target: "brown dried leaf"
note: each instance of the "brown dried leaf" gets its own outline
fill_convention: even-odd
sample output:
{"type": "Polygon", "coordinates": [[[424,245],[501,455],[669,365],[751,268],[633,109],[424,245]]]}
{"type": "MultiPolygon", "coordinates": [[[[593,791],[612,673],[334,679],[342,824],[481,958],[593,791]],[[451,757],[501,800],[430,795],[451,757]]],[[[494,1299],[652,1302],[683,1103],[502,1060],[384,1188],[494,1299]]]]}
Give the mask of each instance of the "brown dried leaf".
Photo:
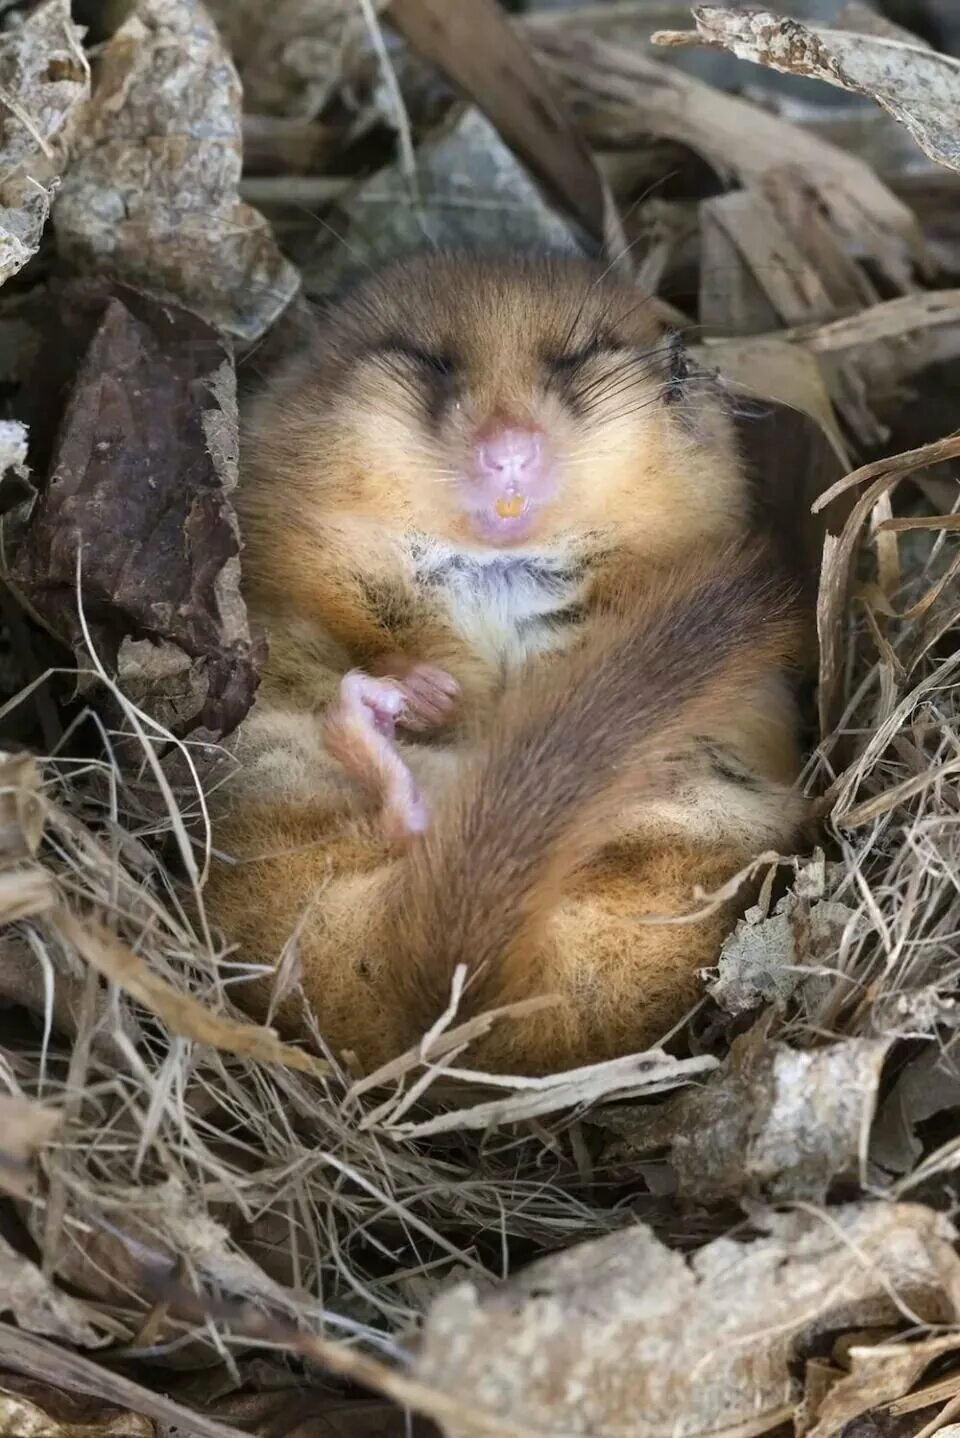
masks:
{"type": "Polygon", "coordinates": [[[70,0],[46,0],[28,15],[23,24],[0,37],[0,175],[0,284],[21,269],[38,248],[57,180],[66,167],[84,103],[90,95],[89,70],[81,45],[82,31],[72,22],[70,0]]]}
{"type": "Polygon", "coordinates": [[[960,60],[921,44],[905,43],[904,39],[804,24],[797,20],[760,10],[747,14],[720,6],[704,5],[693,7],[697,32],[663,33],[653,36],[659,44],[698,43],[725,47],[738,57],[787,73],[802,75],[872,98],[908,128],[920,147],[938,163],[960,170],[960,130],[955,120],[960,107],[960,60]]]}
{"type": "Polygon", "coordinates": [[[802,174],[791,171],[785,156],[785,169],[769,171],[761,188],[737,191],[702,202],[702,251],[699,320],[711,333],[756,334],[806,322],[823,322],[845,312],[876,303],[879,297],[863,271],[848,255],[802,174]]]}
{"type": "MultiPolygon", "coordinates": [[[[950,436],[932,444],[862,466],[823,492],[814,504],[815,511],[824,510],[841,496],[852,493],[860,485],[869,484],[852,508],[840,538],[828,535],[825,542],[817,616],[817,624],[820,649],[820,676],[818,700],[822,736],[827,737],[833,731],[842,680],[842,626],[850,587],[853,565],[861,540],[861,532],[878,500],[894,489],[903,477],[921,468],[960,456],[960,436],[950,436]]],[[[842,815],[838,814],[835,821],[842,822],[842,815]]]]}
{"type": "Polygon", "coordinates": [[[298,290],[298,275],[279,251],[266,220],[237,196],[242,164],[240,84],[218,33],[200,0],[137,0],[135,13],[113,36],[99,58],[97,85],[76,157],[55,206],[54,223],[61,252],[76,265],[99,271],[194,311],[212,325],[251,342],[261,336],[298,290]]]}
{"type": "Polygon", "coordinates": [[[838,410],[864,444],[875,444],[887,438],[887,429],[874,412],[902,396],[903,383],[931,365],[956,359],[960,353],[960,290],[925,292],[884,303],[817,327],[801,326],[780,337],[807,350],[817,361],[838,410]]]}
{"type": "Polygon", "coordinates": [[[98,656],[158,718],[181,735],[199,727],[217,736],[233,730],[250,708],[256,688],[259,647],[251,642],[239,582],[239,535],[229,495],[237,481],[237,427],[232,360],[220,337],[202,321],[183,310],[174,311],[129,290],[111,290],[99,282],[81,282],[64,290],[51,332],[43,366],[26,387],[38,418],[32,427],[38,438],[35,466],[48,477],[10,563],[10,582],[37,618],[83,655],[85,642],[77,606],[77,550],[79,541],[84,604],[98,656]],[[63,380],[69,385],[67,404],[56,422],[63,380]]]}
{"type": "Polygon", "coordinates": [[[804,1424],[797,1431],[806,1438],[835,1438],[846,1431],[846,1425],[862,1415],[908,1393],[930,1363],[942,1355],[960,1347],[960,1336],[945,1335],[912,1343],[884,1343],[852,1346],[849,1353],[850,1372],[842,1377],[831,1387],[810,1415],[817,1420],[810,1426],[804,1424]]]}
{"type": "Polygon", "coordinates": [[[573,125],[519,29],[512,26],[496,0],[471,0],[470,6],[450,5],[447,0],[391,0],[386,16],[415,51],[441,69],[482,109],[506,142],[548,192],[594,241],[607,239],[610,216],[603,183],[592,156],[577,127],[573,125]]]}
{"type": "Polygon", "coordinates": [[[41,778],[39,768],[33,756],[28,754],[4,754],[0,751],[0,866],[34,858],[39,848],[44,826],[45,806],[40,790],[41,778]]]}
{"type": "Polygon", "coordinates": [[[812,1050],[796,1050],[770,1039],[768,1020],[764,1020],[734,1042],[722,1069],[703,1086],[683,1092],[646,1118],[641,1111],[624,1117],[626,1154],[642,1154],[668,1145],[680,1195],[705,1203],[744,1196],[822,1202],[832,1182],[855,1176],[874,1109],[883,1061],[891,1043],[889,1039],[847,1039],[812,1050]]]}
{"type": "Polygon", "coordinates": [[[813,608],[825,533],[841,527],[850,504],[841,500],[821,516],[810,513],[815,498],[849,465],[846,452],[816,360],[778,339],[753,337],[699,345],[692,353],[708,367],[718,366],[734,401],[738,443],[746,465],[756,506],[757,519],[776,546],[782,563],[798,578],[813,608]]]}
{"type": "Polygon", "coordinates": [[[396,1406],[379,1400],[349,1399],[311,1387],[285,1389],[279,1392],[248,1392],[216,1402],[217,1416],[231,1419],[259,1438],[436,1438],[436,1431],[424,1421],[396,1406]]]}
{"type": "MultiPolygon", "coordinates": [[[[601,1432],[608,1438],[695,1438],[729,1430],[759,1433],[791,1416],[798,1396],[790,1365],[816,1335],[844,1328],[883,1324],[914,1314],[922,1321],[953,1320],[960,1291],[960,1261],[952,1248],[953,1230],[946,1220],[921,1206],[867,1204],[833,1208],[828,1214],[793,1213],[766,1217],[767,1235],[742,1242],[719,1238],[691,1257],[667,1249],[641,1225],[538,1261],[509,1283],[482,1298],[473,1284],[461,1284],[436,1302],[429,1313],[416,1368],[418,1378],[460,1401],[465,1414],[499,1415],[514,1427],[546,1433],[601,1432]]],[[[469,1431],[469,1424],[444,1423],[447,1438],[469,1431]]]]}
{"type": "Polygon", "coordinates": [[[26,1198],[32,1191],[35,1179],[34,1165],[37,1154],[50,1140],[60,1125],[60,1115],[32,1099],[9,1095],[0,1095],[0,1189],[20,1198],[26,1198]]]}

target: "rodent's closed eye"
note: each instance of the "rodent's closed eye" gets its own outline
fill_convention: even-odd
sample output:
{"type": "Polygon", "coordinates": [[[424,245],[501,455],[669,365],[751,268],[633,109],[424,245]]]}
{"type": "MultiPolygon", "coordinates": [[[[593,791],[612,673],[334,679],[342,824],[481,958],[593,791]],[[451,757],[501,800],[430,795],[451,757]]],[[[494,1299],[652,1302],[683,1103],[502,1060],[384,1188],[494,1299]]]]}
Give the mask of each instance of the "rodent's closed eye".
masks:
{"type": "Polygon", "coordinates": [[[597,334],[587,342],[575,348],[545,355],[545,362],[549,370],[556,374],[565,375],[574,374],[594,359],[629,359],[636,353],[635,347],[618,341],[614,338],[597,334]]]}
{"type": "Polygon", "coordinates": [[[451,376],[456,368],[456,362],[452,355],[447,351],[429,349],[398,337],[390,337],[374,347],[372,354],[387,357],[396,357],[406,361],[424,371],[443,376],[451,376]]]}

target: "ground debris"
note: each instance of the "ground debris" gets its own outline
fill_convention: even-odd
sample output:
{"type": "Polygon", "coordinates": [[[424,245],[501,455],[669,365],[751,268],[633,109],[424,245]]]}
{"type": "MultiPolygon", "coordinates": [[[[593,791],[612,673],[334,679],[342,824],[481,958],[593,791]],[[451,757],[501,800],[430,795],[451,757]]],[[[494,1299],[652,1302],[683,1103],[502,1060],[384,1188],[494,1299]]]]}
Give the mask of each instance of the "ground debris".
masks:
{"type": "Polygon", "coordinates": [[[870,1158],[885,1172],[899,1176],[911,1171],[925,1149],[916,1134],[917,1127],[935,1115],[949,1109],[960,1109],[960,1078],[949,1052],[943,1052],[938,1044],[931,1043],[905,1065],[879,1110],[871,1137],[870,1158]]]}
{"type": "Polygon", "coordinates": [[[238,79],[217,31],[200,0],[137,0],[133,14],[113,36],[99,60],[97,84],[73,166],[56,203],[54,220],[60,251],[69,261],[188,308],[222,330],[249,342],[260,337],[297,291],[298,273],[282,256],[264,218],[237,197],[241,170],[241,97],[238,79]]]}
{"type": "Polygon", "coordinates": [[[588,95],[603,131],[591,131],[589,113],[585,124],[595,140],[623,144],[626,137],[654,136],[674,141],[703,157],[723,177],[735,177],[745,189],[761,188],[786,167],[810,189],[851,255],[876,266],[901,293],[914,288],[914,268],[925,260],[922,237],[914,215],[865,162],[794,124],[761,110],[740,97],[726,94],[639,52],[598,41],[585,29],[569,33],[536,31],[538,50],[583,110],[588,95]]]}
{"type": "Polygon", "coordinates": [[[577,251],[577,243],[565,220],[548,206],[533,181],[481,111],[467,105],[455,113],[419,147],[415,193],[399,161],[358,187],[333,211],[331,233],[320,236],[313,253],[303,261],[307,293],[323,294],[340,282],[345,273],[359,265],[386,261],[426,243],[436,246],[506,244],[521,248],[540,246],[577,251]]]}
{"type": "Polygon", "coordinates": [[[874,99],[907,127],[923,150],[938,163],[960,170],[960,137],[955,119],[960,108],[960,61],[919,42],[910,44],[905,32],[869,34],[806,24],[797,19],[759,10],[748,13],[712,5],[694,6],[695,32],[662,32],[653,38],[661,44],[703,43],[727,47],[738,57],[782,71],[817,79],[874,99]]]}
{"type": "Polygon", "coordinates": [[[257,646],[251,641],[239,588],[239,538],[229,495],[236,482],[236,415],[231,354],[215,331],[195,316],[99,281],[82,281],[64,291],[47,340],[57,346],[59,363],[52,366],[45,347],[43,366],[26,388],[26,401],[47,422],[34,424],[39,443],[33,471],[45,480],[32,514],[8,548],[9,581],[35,616],[90,663],[88,640],[106,667],[129,681],[131,693],[163,725],[181,736],[199,727],[213,736],[230,732],[249,709],[256,687],[257,646]],[[82,585],[86,622],[78,611],[78,580],[82,585]]]}
{"type": "Polygon", "coordinates": [[[605,1126],[618,1128],[623,1136],[608,1157],[619,1162],[667,1148],[680,1196],[707,1203],[742,1197],[823,1202],[832,1183],[856,1177],[874,1110],[883,1063],[891,1043],[886,1039],[846,1039],[810,1050],[793,1048],[771,1037],[768,1017],[734,1041],[722,1069],[700,1086],[687,1089],[656,1110],[619,1111],[604,1116],[605,1126]]]}
{"type": "Polygon", "coordinates": [[[772,914],[765,917],[759,907],[749,910],[723,945],[715,976],[707,980],[708,992],[727,1012],[734,1015],[770,1003],[783,1014],[791,997],[802,987],[807,1009],[813,1009],[828,980],[816,974],[818,964],[831,965],[849,924],[858,922],[859,912],[835,900],[821,900],[809,905],[791,891],[779,901],[772,914]]]}
{"type": "Polygon", "coordinates": [[[83,32],[73,23],[69,0],[44,0],[16,30],[0,35],[0,93],[4,94],[0,130],[0,284],[19,271],[37,251],[59,178],[66,168],[84,106],[90,92],[89,68],[81,43],[83,32]]]}
{"type": "MultiPolygon", "coordinates": [[[[371,67],[373,52],[363,10],[356,0],[281,0],[268,8],[259,0],[208,0],[208,7],[231,50],[243,84],[244,106],[248,112],[310,121],[317,117],[337,92],[357,85],[371,67]]],[[[383,9],[383,0],[374,0],[374,10],[383,9]]]]}
{"type": "Polygon", "coordinates": [[[0,1095],[0,1189],[19,1198],[27,1197],[33,1190],[36,1175],[34,1165],[37,1154],[52,1137],[60,1126],[60,1117],[58,1113],[31,1099],[9,1095],[0,1095]]]}
{"type": "Polygon", "coordinates": [[[97,1347],[105,1341],[91,1321],[94,1315],[81,1301],[56,1288],[51,1280],[30,1260],[21,1254],[0,1235],[0,1316],[12,1314],[20,1326],[29,1332],[59,1338],[84,1347],[97,1347]]]}
{"type": "Polygon", "coordinates": [[[509,1419],[514,1431],[566,1434],[592,1432],[627,1438],[698,1438],[767,1417],[770,1428],[792,1416],[801,1392],[791,1372],[817,1336],[852,1327],[880,1326],[912,1316],[922,1322],[953,1321],[960,1296],[960,1263],[953,1249],[953,1232],[946,1220],[919,1206],[850,1205],[829,1211],[768,1215],[762,1221],[763,1237],[715,1240],[690,1259],[664,1248],[643,1225],[537,1262],[492,1294],[483,1297],[468,1283],[436,1301],[427,1318],[416,1374],[463,1404],[464,1422],[443,1424],[448,1438],[476,1431],[469,1420],[470,1410],[509,1419]]]}
{"type": "Polygon", "coordinates": [[[47,1383],[26,1379],[16,1373],[0,1372],[0,1438],[156,1438],[156,1430],[150,1420],[140,1415],[64,1392],[47,1383]]]}
{"type": "Polygon", "coordinates": [[[468,10],[448,6],[444,0],[391,0],[388,17],[414,50],[439,67],[473,99],[523,164],[585,235],[597,244],[611,237],[611,222],[619,239],[619,221],[614,217],[595,159],[529,47],[522,30],[511,26],[496,0],[473,0],[468,10]]]}

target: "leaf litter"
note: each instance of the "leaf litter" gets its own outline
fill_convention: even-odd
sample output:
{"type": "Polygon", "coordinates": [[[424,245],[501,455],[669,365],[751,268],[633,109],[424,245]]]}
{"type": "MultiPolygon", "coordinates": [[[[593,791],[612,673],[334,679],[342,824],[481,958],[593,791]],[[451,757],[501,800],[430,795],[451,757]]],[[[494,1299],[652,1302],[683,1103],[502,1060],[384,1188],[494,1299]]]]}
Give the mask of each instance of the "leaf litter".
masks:
{"type": "MultiPolygon", "coordinates": [[[[950,407],[960,361],[960,236],[931,226],[906,136],[925,149],[924,173],[949,186],[960,137],[954,57],[857,6],[842,24],[695,6],[695,36],[721,66],[690,71],[651,37],[687,24],[686,8],[654,0],[523,8],[512,21],[485,0],[466,23],[434,0],[285,0],[273,7],[134,0],[74,19],[65,0],[1,7],[0,321],[25,349],[5,370],[0,436],[1,573],[0,758],[0,1433],[219,1434],[406,1433],[407,1409],[446,1434],[671,1434],[686,1438],[948,1432],[960,1413],[957,1239],[958,832],[956,421],[950,407]],[[253,702],[261,651],[240,598],[241,539],[232,507],[239,449],[236,395],[311,318],[299,292],[323,296],[347,267],[424,242],[495,238],[600,252],[656,289],[656,306],[726,383],[763,515],[819,598],[819,721],[803,782],[820,807],[820,851],[763,858],[755,901],[704,978],[703,1001],[668,1047],[543,1080],[475,1074],[469,1045],[491,1023],[524,1023],[529,1006],[459,1022],[456,986],[444,1022],[379,1074],[361,1074],[322,1044],[294,1047],[246,1019],[236,997],[250,975],[206,924],[207,799],[231,765],[231,736],[253,702]],[[777,88],[780,68],[830,82],[818,103],[777,88]],[[763,102],[722,46],[769,67],[763,102]],[[828,107],[840,87],[856,92],[855,112],[828,107]]],[[[283,964],[291,995],[299,982],[294,942],[283,964]]]]}

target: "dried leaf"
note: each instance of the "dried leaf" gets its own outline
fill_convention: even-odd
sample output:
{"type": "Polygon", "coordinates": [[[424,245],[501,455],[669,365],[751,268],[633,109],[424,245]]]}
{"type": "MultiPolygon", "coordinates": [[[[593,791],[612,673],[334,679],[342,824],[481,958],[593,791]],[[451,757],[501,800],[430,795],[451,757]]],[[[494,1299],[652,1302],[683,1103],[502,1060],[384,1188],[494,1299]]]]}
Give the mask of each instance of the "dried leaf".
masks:
{"type": "MultiPolygon", "coordinates": [[[[932,444],[860,467],[824,491],[815,502],[814,510],[823,511],[838,498],[865,484],[869,486],[854,505],[840,537],[826,536],[816,625],[820,644],[820,677],[818,700],[822,735],[827,736],[832,732],[842,675],[841,620],[848,598],[854,560],[859,548],[862,529],[878,500],[894,489],[904,476],[932,464],[960,456],[960,436],[950,436],[932,444]]],[[[842,823],[842,813],[835,814],[835,822],[842,823]]]]}
{"type": "Polygon", "coordinates": [[[60,1114],[31,1099],[8,1095],[0,1095],[0,1189],[19,1198],[26,1198],[34,1188],[34,1164],[37,1154],[50,1140],[60,1125],[60,1114]]]}
{"type": "Polygon", "coordinates": [[[31,754],[4,754],[0,751],[0,863],[3,867],[36,856],[42,836],[46,811],[40,788],[41,778],[37,762],[31,754]]]}
{"type": "MultiPolygon", "coordinates": [[[[371,59],[372,49],[362,10],[355,0],[278,0],[267,8],[261,0],[207,0],[207,6],[228,44],[240,74],[246,111],[309,120],[320,114],[337,92],[357,81],[357,70],[371,59]]],[[[384,0],[377,0],[377,8],[382,8],[384,0]]]]}
{"type": "Polygon", "coordinates": [[[436,1430],[422,1420],[389,1403],[361,1398],[352,1400],[310,1386],[275,1392],[249,1392],[217,1402],[216,1409],[219,1416],[228,1417],[261,1438],[435,1438],[436,1430]]]}
{"type": "Polygon", "coordinates": [[[344,273],[357,265],[374,264],[428,243],[438,247],[497,245],[574,249],[574,240],[564,220],[547,206],[529,176],[478,109],[457,109],[439,131],[427,139],[418,150],[417,197],[411,195],[409,181],[397,163],[360,185],[333,213],[331,227],[338,238],[323,237],[316,257],[305,260],[304,284],[308,293],[324,293],[338,283],[344,273]]]}
{"type": "Polygon", "coordinates": [[[667,67],[633,49],[601,43],[585,31],[569,33],[537,31],[537,48],[580,100],[579,115],[593,105],[601,116],[611,117],[610,128],[620,136],[656,136],[676,141],[700,154],[723,176],[736,176],[745,187],[762,187],[771,173],[782,171],[786,159],[816,197],[850,254],[874,264],[900,292],[913,288],[913,266],[924,257],[922,239],[914,215],[862,160],[743,99],[723,93],[672,67],[667,67]]]}
{"type": "Polygon", "coordinates": [[[738,191],[703,201],[699,319],[710,333],[759,334],[787,325],[825,321],[840,314],[874,304],[879,297],[861,268],[849,257],[802,174],[793,172],[785,158],[783,169],[769,171],[761,188],[738,191]]]}
{"type": "Polygon", "coordinates": [[[265,219],[237,197],[241,170],[241,95],[239,81],[217,31],[200,0],[137,0],[135,13],[112,37],[99,59],[97,85],[77,155],[55,206],[54,223],[61,252],[71,261],[188,308],[222,330],[251,342],[261,336],[298,290],[298,274],[282,256],[265,219]]]}
{"type": "Polygon", "coordinates": [[[72,22],[70,0],[45,0],[16,28],[0,37],[0,93],[3,97],[0,124],[0,284],[19,271],[38,248],[58,178],[66,167],[84,103],[90,95],[89,70],[81,45],[82,31],[72,22]]]}
{"type": "Polygon", "coordinates": [[[945,1335],[912,1343],[880,1343],[869,1346],[853,1345],[849,1351],[850,1372],[833,1385],[812,1412],[817,1421],[811,1426],[805,1425],[798,1431],[807,1438],[835,1438],[846,1431],[846,1425],[862,1415],[908,1393],[926,1369],[935,1359],[960,1347],[960,1336],[945,1335]]]}
{"type": "Polygon", "coordinates": [[[49,344],[61,355],[58,363],[44,354],[43,369],[28,385],[39,443],[35,463],[47,480],[10,562],[10,583],[45,625],[83,654],[86,645],[77,605],[77,551],[80,546],[83,598],[99,658],[130,684],[134,695],[180,735],[199,727],[218,736],[235,729],[253,701],[259,647],[251,642],[239,586],[239,534],[229,495],[237,481],[236,422],[232,361],[221,339],[203,322],[184,310],[174,311],[133,292],[84,281],[65,290],[49,344]],[[79,352],[81,356],[59,424],[55,423],[62,371],[79,352]],[[49,456],[41,447],[53,440],[49,456]]]}
{"type": "Polygon", "coordinates": [[[518,28],[512,27],[496,0],[471,0],[469,7],[448,4],[446,0],[391,0],[386,16],[416,52],[443,70],[486,114],[504,140],[560,205],[597,242],[607,237],[608,209],[600,174],[578,129],[572,124],[518,28]]]}
{"type": "MultiPolygon", "coordinates": [[[[922,1321],[953,1320],[960,1291],[960,1263],[952,1247],[953,1231],[945,1219],[919,1206],[871,1204],[830,1209],[829,1215],[794,1213],[766,1217],[767,1236],[742,1241],[716,1239],[691,1257],[664,1248],[644,1225],[634,1227],[538,1261],[493,1293],[482,1297],[473,1285],[464,1283],[438,1300],[427,1316],[416,1376],[460,1401],[465,1415],[480,1412],[544,1434],[602,1432],[606,1438],[694,1438],[728,1431],[760,1433],[791,1415],[798,1395],[790,1366],[815,1336],[832,1330],[893,1322],[914,1315],[922,1321]]],[[[446,1422],[446,1438],[470,1431],[467,1423],[446,1422]]]]}
{"type": "Polygon", "coordinates": [[[27,467],[28,432],[25,424],[15,420],[1,420],[0,425],[0,516],[22,504],[29,503],[35,495],[27,467]]]}
{"type": "Polygon", "coordinates": [[[628,1130],[624,1147],[629,1156],[668,1147],[680,1194],[704,1203],[742,1196],[822,1202],[833,1182],[855,1177],[874,1108],[883,1063],[890,1039],[847,1039],[812,1050],[797,1050],[771,1039],[768,1020],[764,1020],[736,1040],[720,1071],[702,1086],[683,1092],[646,1118],[641,1110],[623,1120],[620,1126],[628,1130]]]}
{"type": "Polygon", "coordinates": [[[768,1003],[782,1013],[798,988],[803,987],[809,1008],[816,1003],[815,993],[830,979],[817,980],[817,965],[834,966],[836,952],[849,925],[858,919],[858,912],[835,900],[824,900],[809,906],[790,893],[779,901],[772,915],[766,916],[757,908],[749,910],[723,945],[715,977],[706,985],[713,998],[729,1013],[735,1015],[768,1003]]]}
{"type": "Polygon", "coordinates": [[[960,1077],[952,1063],[949,1052],[944,1052],[935,1044],[929,1044],[918,1057],[906,1064],[883,1103],[876,1119],[871,1137],[870,1159],[888,1173],[901,1175],[910,1171],[923,1152],[923,1146],[915,1134],[916,1126],[946,1109],[960,1108],[960,1077]]]}
{"type": "Polygon", "coordinates": [[[661,33],[653,37],[659,44],[702,43],[726,47],[740,59],[752,61],[780,71],[817,79],[875,100],[907,127],[922,149],[938,163],[960,170],[960,133],[955,118],[960,108],[960,61],[924,45],[905,43],[904,39],[809,25],[762,10],[748,14],[718,6],[702,5],[693,8],[697,32],[661,33]]]}
{"type": "Polygon", "coordinates": [[[875,444],[887,438],[888,430],[875,413],[895,400],[902,406],[903,384],[930,366],[960,357],[960,290],[943,290],[905,296],[814,328],[803,326],[781,337],[807,350],[817,361],[835,404],[863,444],[875,444]]]}
{"type": "Polygon", "coordinates": [[[810,512],[814,501],[845,468],[846,452],[815,360],[796,351],[790,357],[783,353],[791,347],[776,339],[753,339],[712,342],[697,347],[695,354],[702,362],[720,367],[723,382],[730,391],[736,422],[737,439],[750,480],[757,522],[773,541],[783,566],[799,580],[813,609],[825,533],[840,528],[849,509],[850,501],[842,500],[821,515],[810,512]]]}
{"type": "Polygon", "coordinates": [[[0,1235],[0,1315],[12,1314],[19,1326],[29,1332],[47,1335],[86,1347],[96,1347],[104,1341],[91,1322],[91,1312],[80,1301],[61,1291],[28,1259],[18,1252],[0,1235]]]}

